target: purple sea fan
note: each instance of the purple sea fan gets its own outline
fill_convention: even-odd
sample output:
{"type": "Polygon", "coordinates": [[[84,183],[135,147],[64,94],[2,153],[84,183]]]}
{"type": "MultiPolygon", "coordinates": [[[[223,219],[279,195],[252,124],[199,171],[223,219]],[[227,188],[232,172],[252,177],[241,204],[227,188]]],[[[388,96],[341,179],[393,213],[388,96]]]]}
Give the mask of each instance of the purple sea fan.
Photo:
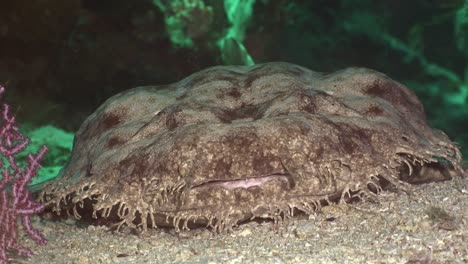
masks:
{"type": "MultiPolygon", "coordinates": [[[[37,171],[41,166],[39,163],[47,152],[47,147],[44,145],[35,155],[31,153],[28,156],[28,164],[24,167],[19,166],[15,157],[17,153],[21,152],[29,145],[29,140],[20,133],[19,128],[15,121],[15,117],[11,115],[9,105],[3,104],[0,119],[0,172],[2,176],[0,183],[0,264],[8,263],[7,250],[16,250],[19,255],[31,256],[32,252],[18,244],[17,239],[18,233],[18,218],[20,218],[23,227],[27,235],[39,244],[46,244],[47,240],[38,231],[32,227],[31,220],[32,215],[39,213],[44,209],[43,205],[33,200],[31,191],[26,187],[33,177],[37,175],[37,171]]],[[[0,85],[0,99],[6,89],[0,85]]]]}

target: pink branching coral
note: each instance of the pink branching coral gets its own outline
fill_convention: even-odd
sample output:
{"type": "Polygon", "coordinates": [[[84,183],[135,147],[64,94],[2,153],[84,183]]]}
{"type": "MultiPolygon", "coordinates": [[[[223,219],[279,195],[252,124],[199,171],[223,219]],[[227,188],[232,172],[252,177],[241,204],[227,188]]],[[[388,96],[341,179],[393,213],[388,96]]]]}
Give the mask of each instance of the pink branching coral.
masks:
{"type": "MultiPolygon", "coordinates": [[[[44,209],[43,205],[33,200],[31,191],[26,186],[37,173],[37,169],[41,167],[39,163],[47,152],[47,147],[43,146],[34,156],[31,152],[28,156],[28,164],[23,168],[18,165],[15,156],[26,148],[30,141],[19,132],[19,128],[15,121],[15,117],[11,115],[9,105],[3,103],[3,107],[0,118],[0,169],[2,177],[0,180],[0,264],[7,263],[8,259],[6,251],[15,250],[21,255],[31,256],[32,252],[18,244],[17,240],[18,232],[18,218],[20,218],[24,229],[28,236],[39,244],[46,244],[47,240],[38,231],[32,227],[31,220],[31,216],[40,212],[44,209]]],[[[6,89],[0,85],[0,98],[6,89]]]]}

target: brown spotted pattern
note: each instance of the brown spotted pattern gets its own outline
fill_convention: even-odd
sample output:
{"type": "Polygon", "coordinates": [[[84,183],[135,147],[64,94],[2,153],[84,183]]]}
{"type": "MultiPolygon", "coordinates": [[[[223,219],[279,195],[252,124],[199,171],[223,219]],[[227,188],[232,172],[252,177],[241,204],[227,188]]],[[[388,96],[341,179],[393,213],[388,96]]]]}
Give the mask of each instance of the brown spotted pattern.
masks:
{"type": "Polygon", "coordinates": [[[79,218],[84,215],[99,220],[105,219],[118,227],[124,225],[145,230],[149,227],[172,226],[178,229],[198,225],[205,225],[221,231],[253,218],[264,218],[279,221],[300,211],[309,214],[334,201],[349,201],[355,198],[378,198],[378,193],[387,185],[410,192],[410,183],[419,183],[423,173],[434,175],[430,180],[444,180],[456,175],[464,176],[459,149],[440,131],[432,129],[427,125],[422,105],[413,92],[385,75],[368,69],[350,68],[330,74],[322,74],[296,65],[285,63],[268,63],[251,67],[235,66],[213,67],[194,74],[174,84],[163,86],[138,87],[111,97],[86,120],[76,134],[72,157],[57,181],[45,188],[40,197],[55,213],[67,212],[79,218]]]}

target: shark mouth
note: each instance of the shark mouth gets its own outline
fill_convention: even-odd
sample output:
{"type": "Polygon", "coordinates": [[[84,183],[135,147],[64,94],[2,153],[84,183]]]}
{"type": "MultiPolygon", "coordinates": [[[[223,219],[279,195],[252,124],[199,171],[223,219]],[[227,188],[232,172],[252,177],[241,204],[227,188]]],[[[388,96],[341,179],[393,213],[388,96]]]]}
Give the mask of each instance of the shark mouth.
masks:
{"type": "Polygon", "coordinates": [[[222,188],[226,189],[231,190],[239,188],[247,189],[253,187],[260,187],[267,183],[272,181],[285,182],[287,183],[288,189],[294,188],[294,181],[290,174],[280,173],[274,173],[270,174],[256,177],[249,177],[240,179],[228,180],[215,180],[203,183],[199,185],[193,186],[192,189],[211,188],[222,188]]]}

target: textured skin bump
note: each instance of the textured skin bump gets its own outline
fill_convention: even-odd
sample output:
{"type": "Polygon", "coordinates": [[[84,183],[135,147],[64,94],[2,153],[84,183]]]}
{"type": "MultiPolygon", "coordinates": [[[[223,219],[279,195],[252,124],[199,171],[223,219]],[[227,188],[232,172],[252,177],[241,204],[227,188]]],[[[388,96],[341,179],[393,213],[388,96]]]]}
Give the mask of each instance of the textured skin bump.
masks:
{"type": "Polygon", "coordinates": [[[65,211],[76,216],[89,215],[98,219],[106,219],[118,226],[126,225],[144,230],[148,227],[173,226],[177,230],[197,224],[212,227],[220,231],[252,218],[268,218],[277,221],[300,211],[310,214],[328,203],[366,197],[375,198],[384,187],[391,186],[408,191],[411,183],[444,180],[454,175],[464,176],[460,151],[445,134],[428,126],[422,106],[415,94],[399,83],[376,71],[360,68],[350,68],[330,74],[322,74],[290,63],[268,63],[251,67],[227,66],[208,68],[171,85],[139,87],[114,95],[87,118],[77,133],[71,159],[62,172],[59,180],[45,188],[40,197],[50,209],[58,213],[65,211]]]}

